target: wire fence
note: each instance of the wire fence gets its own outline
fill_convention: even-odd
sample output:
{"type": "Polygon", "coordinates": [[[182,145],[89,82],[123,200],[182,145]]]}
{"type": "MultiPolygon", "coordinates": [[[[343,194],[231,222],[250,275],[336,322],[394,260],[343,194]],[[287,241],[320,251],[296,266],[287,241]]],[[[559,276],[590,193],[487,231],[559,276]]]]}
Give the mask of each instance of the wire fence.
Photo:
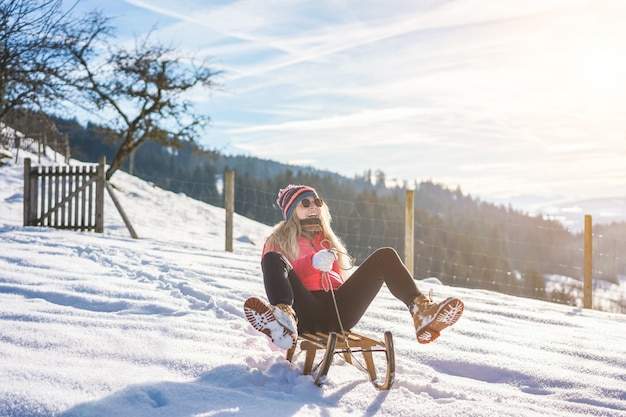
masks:
{"type": "MultiPolygon", "coordinates": [[[[435,277],[447,285],[486,290],[569,305],[582,309],[584,296],[583,286],[584,240],[583,234],[571,233],[551,223],[538,225],[530,221],[519,223],[499,220],[490,224],[489,219],[485,220],[487,228],[497,232],[485,233],[484,226],[473,234],[471,226],[451,230],[435,222],[423,222],[417,218],[414,227],[414,276],[418,279],[435,277]]],[[[352,201],[339,198],[325,198],[333,217],[333,228],[344,241],[350,253],[361,263],[375,249],[385,246],[394,247],[404,258],[405,201],[382,202],[370,201],[352,201]]],[[[626,313],[626,263],[621,255],[626,248],[626,240],[593,233],[593,264],[592,305],[594,309],[610,312],[626,313]]],[[[274,224],[283,219],[275,202],[276,194],[238,185],[236,190],[235,211],[268,224],[274,224]],[[251,212],[263,214],[251,216],[251,212]]]]}
{"type": "MultiPolygon", "coordinates": [[[[437,219],[445,217],[447,213],[437,213],[427,219],[417,216],[414,227],[414,258],[413,273],[416,279],[435,277],[446,285],[485,290],[560,303],[579,308],[583,307],[583,285],[584,241],[583,235],[570,232],[553,223],[539,223],[519,217],[493,219],[485,218],[479,227],[463,224],[463,216],[456,220],[458,228],[445,227],[437,219]]],[[[358,200],[327,196],[319,189],[333,216],[333,228],[345,243],[350,254],[360,263],[377,248],[387,246],[394,248],[405,258],[405,200],[376,199],[358,200]]],[[[592,305],[594,309],[610,312],[626,313],[626,261],[621,255],[626,249],[626,240],[615,234],[593,233],[593,270],[592,305]]],[[[235,181],[235,212],[268,225],[273,225],[282,220],[282,214],[276,204],[276,190],[269,191],[246,186],[244,181],[235,181]]],[[[184,181],[171,178],[142,176],[157,185],[198,199],[219,207],[224,207],[223,186],[218,178],[218,195],[211,191],[215,185],[204,182],[184,181]]],[[[414,206],[420,207],[419,199],[414,206]]]]}

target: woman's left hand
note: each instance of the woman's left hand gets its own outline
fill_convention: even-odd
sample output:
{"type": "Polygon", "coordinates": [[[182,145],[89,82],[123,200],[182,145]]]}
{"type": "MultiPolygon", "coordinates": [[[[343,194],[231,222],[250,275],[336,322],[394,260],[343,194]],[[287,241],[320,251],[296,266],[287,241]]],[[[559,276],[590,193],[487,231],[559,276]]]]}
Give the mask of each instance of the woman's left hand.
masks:
{"type": "Polygon", "coordinates": [[[315,268],[319,270],[324,272],[328,272],[332,270],[333,263],[336,259],[335,253],[329,250],[323,249],[313,255],[312,259],[312,263],[315,268]]]}

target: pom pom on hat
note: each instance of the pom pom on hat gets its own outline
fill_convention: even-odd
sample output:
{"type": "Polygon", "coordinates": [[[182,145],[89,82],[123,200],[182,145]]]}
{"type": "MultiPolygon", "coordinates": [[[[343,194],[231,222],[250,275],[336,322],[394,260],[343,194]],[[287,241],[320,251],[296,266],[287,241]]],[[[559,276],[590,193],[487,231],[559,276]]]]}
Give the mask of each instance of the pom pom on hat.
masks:
{"type": "Polygon", "coordinates": [[[285,220],[289,219],[298,203],[305,198],[312,197],[317,198],[318,196],[316,191],[311,187],[303,185],[298,185],[290,184],[285,188],[281,189],[278,194],[277,204],[282,210],[285,220]]]}

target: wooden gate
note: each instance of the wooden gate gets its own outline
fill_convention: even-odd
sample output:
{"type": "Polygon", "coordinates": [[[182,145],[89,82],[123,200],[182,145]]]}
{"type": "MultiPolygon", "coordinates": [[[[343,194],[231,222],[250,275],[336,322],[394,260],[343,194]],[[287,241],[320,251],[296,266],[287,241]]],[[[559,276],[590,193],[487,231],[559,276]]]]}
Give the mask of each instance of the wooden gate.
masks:
{"type": "Polygon", "coordinates": [[[104,227],[103,213],[104,209],[105,159],[101,158],[98,165],[63,166],[43,166],[31,167],[30,159],[24,159],[24,226],[47,226],[63,229],[95,231],[102,234],[104,227]]]}

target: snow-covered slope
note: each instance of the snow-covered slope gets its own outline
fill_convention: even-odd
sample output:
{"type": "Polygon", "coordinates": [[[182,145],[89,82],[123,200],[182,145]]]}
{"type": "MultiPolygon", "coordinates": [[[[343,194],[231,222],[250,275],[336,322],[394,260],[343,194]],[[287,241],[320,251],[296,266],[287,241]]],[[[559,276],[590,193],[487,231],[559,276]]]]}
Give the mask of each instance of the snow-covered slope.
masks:
{"type": "Polygon", "coordinates": [[[262,243],[270,228],[236,215],[234,253],[224,252],[224,211],[158,188],[119,171],[111,181],[140,238],[132,240],[108,196],[105,209],[105,234],[73,232],[22,226],[22,164],[9,159],[0,168],[0,416],[131,416],[135,417],[284,416],[545,416],[626,416],[626,316],[585,310],[489,292],[442,286],[434,278],[417,282],[422,291],[433,289],[435,299],[453,295],[463,298],[467,310],[457,325],[430,346],[417,344],[407,309],[384,288],[356,330],[372,336],[382,336],[383,330],[393,330],[397,357],[396,383],[389,392],[377,392],[360,372],[337,357],[324,387],[315,387],[310,376],[301,376],[303,357],[291,363],[244,319],[241,306],[250,295],[264,296],[259,260],[262,243]]]}

